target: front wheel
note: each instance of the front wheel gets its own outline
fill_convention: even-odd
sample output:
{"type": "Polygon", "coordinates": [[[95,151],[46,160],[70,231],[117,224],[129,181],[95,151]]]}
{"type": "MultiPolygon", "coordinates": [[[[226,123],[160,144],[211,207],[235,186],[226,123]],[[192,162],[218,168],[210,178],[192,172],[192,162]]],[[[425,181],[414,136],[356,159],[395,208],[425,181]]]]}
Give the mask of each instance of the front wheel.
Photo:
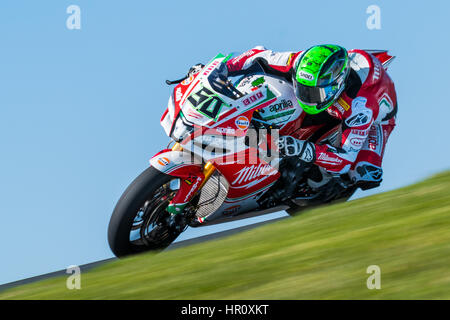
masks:
{"type": "Polygon", "coordinates": [[[183,230],[178,229],[173,227],[173,223],[170,223],[171,217],[166,208],[177,191],[170,188],[170,180],[177,179],[163,173],[152,167],[149,167],[138,176],[129,186],[118,201],[111,217],[108,229],[108,241],[111,249],[116,256],[120,257],[151,250],[161,250],[169,246],[178,236],[183,230]]]}

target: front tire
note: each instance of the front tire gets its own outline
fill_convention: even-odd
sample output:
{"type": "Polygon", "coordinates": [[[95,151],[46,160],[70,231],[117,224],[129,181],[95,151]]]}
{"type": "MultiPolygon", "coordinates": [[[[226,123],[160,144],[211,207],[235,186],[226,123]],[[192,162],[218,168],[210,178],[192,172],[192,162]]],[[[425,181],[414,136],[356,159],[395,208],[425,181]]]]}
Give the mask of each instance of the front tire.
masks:
{"type": "Polygon", "coordinates": [[[165,209],[176,192],[169,188],[169,182],[174,178],[157,170],[156,168],[150,167],[145,170],[130,184],[121,197],[116,205],[109,223],[108,232],[108,239],[109,245],[113,253],[118,257],[123,257],[129,255],[151,250],[162,250],[171,244],[178,236],[182,231],[177,230],[172,228],[167,222],[171,215],[165,209]],[[133,239],[137,235],[141,238],[133,239]],[[154,228],[149,232],[150,226],[154,228]]]}

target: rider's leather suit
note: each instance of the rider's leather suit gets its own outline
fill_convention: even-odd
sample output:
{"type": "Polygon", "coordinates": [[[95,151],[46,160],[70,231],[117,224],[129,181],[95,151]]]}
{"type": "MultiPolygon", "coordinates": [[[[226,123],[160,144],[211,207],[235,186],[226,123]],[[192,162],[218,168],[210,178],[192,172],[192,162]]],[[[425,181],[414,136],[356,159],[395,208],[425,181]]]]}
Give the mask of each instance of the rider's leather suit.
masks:
{"type": "MultiPolygon", "coordinates": [[[[351,180],[364,189],[378,186],[382,178],[382,171],[381,166],[385,148],[388,138],[395,126],[395,119],[397,111],[397,98],[393,82],[378,59],[366,51],[357,49],[348,51],[349,63],[351,68],[345,90],[332,106],[317,115],[309,115],[302,113],[297,119],[291,119],[280,132],[280,136],[287,132],[296,139],[315,142],[315,164],[324,169],[332,175],[348,173],[351,180]],[[341,135],[337,144],[319,144],[319,137],[326,133],[328,129],[332,129],[337,124],[341,125],[341,135]]],[[[246,74],[257,60],[267,73],[282,77],[292,83],[293,67],[302,52],[274,52],[261,47],[256,47],[232,59],[227,62],[228,72],[230,76],[246,74]]]]}

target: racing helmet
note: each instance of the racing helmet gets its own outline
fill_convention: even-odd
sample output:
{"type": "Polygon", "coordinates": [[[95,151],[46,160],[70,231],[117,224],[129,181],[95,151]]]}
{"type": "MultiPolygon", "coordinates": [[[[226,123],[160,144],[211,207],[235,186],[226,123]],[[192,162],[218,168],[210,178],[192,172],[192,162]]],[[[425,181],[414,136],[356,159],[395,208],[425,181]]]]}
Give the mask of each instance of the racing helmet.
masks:
{"type": "Polygon", "coordinates": [[[295,92],[298,102],[305,112],[309,114],[316,114],[322,112],[332,105],[335,100],[340,96],[344,89],[346,80],[350,71],[347,52],[342,46],[326,44],[328,45],[315,45],[302,53],[294,66],[293,83],[295,92]]]}

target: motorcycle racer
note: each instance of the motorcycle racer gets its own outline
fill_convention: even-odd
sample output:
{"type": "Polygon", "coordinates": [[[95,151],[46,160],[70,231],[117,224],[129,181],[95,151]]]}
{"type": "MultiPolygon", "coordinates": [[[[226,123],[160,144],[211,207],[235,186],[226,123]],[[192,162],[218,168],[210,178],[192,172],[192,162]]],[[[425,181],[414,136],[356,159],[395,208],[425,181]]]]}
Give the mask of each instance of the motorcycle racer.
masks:
{"type": "Polygon", "coordinates": [[[394,84],[379,60],[369,52],[357,49],[348,51],[337,45],[317,45],[303,51],[295,52],[274,52],[263,47],[256,47],[226,62],[229,76],[244,75],[252,72],[252,67],[257,62],[261,65],[266,73],[285,78],[292,86],[297,98],[298,103],[305,112],[297,119],[292,120],[280,131],[279,148],[282,155],[298,157],[303,161],[315,164],[324,172],[322,184],[330,181],[333,177],[348,174],[353,184],[365,190],[379,186],[382,179],[382,161],[387,141],[394,127],[397,110],[397,99],[394,84]],[[315,132],[304,133],[302,127],[312,122],[337,122],[341,122],[341,137],[336,144],[321,144],[313,139],[315,132]]]}
{"type": "Polygon", "coordinates": [[[238,56],[218,54],[205,66],[200,64],[191,68],[187,77],[172,81],[166,80],[167,85],[175,84],[160,122],[170,140],[169,145],[154,155],[149,161],[150,165],[127,188],[115,206],[108,228],[108,242],[115,255],[120,257],[135,253],[166,248],[187,228],[223,223],[279,211],[281,206],[292,216],[303,210],[340,199],[347,199],[360,187],[364,189],[375,187],[381,182],[381,165],[387,140],[394,127],[397,108],[395,88],[385,70],[393,57],[383,50],[347,50],[335,45],[320,45],[301,52],[278,53],[259,47],[238,56]]]}

